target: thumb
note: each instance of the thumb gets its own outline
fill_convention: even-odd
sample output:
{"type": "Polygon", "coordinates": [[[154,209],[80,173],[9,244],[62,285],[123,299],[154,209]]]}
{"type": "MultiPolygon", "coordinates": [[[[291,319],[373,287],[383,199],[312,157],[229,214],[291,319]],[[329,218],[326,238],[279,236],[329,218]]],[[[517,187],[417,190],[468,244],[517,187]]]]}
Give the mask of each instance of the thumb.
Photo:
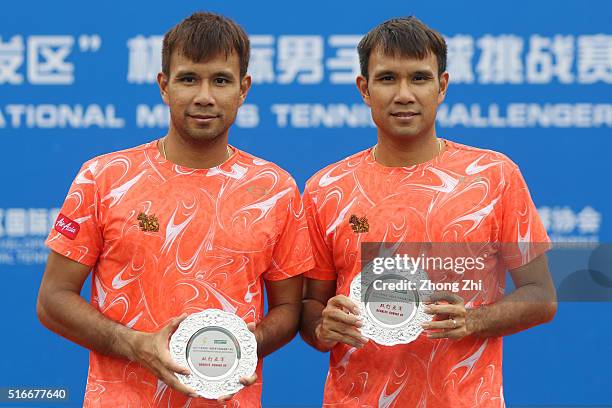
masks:
{"type": "Polygon", "coordinates": [[[249,322],[251,323],[247,323],[247,327],[251,332],[255,333],[256,325],[256,323],[254,322],[249,322]]]}
{"type": "Polygon", "coordinates": [[[184,313],[179,316],[172,319],[171,320],[162,330],[163,331],[169,336],[176,331],[176,330],[181,322],[187,318],[188,314],[184,313]]]}

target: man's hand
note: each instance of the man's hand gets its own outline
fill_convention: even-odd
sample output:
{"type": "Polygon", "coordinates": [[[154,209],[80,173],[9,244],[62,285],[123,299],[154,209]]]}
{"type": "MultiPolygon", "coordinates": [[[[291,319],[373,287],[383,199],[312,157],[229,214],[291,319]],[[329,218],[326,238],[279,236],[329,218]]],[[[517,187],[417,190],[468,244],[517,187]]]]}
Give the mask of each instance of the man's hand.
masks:
{"type": "MultiPolygon", "coordinates": [[[[241,377],[239,381],[242,385],[247,386],[254,384],[258,378],[256,373],[254,373],[254,374],[248,377],[241,377]]],[[[218,398],[217,401],[219,404],[223,404],[227,401],[231,399],[236,394],[228,394],[230,395],[225,395],[218,398]]]]}
{"type": "Polygon", "coordinates": [[[190,375],[191,371],[188,368],[182,367],[172,360],[169,350],[169,339],[179,325],[187,316],[187,313],[172,319],[169,324],[158,331],[153,333],[148,333],[136,331],[129,332],[130,355],[128,356],[130,360],[135,361],[155,375],[166,384],[174,389],[191,397],[200,397],[193,389],[181,383],[176,376],[175,373],[186,375],[190,375]]]}
{"type": "MultiPolygon", "coordinates": [[[[258,378],[256,372],[254,374],[248,377],[241,377],[240,382],[242,385],[247,386],[254,384],[258,378]]],[[[256,323],[252,322],[247,324],[249,330],[254,333],[257,342],[261,341],[260,340],[261,336],[256,329],[256,323]]],[[[232,398],[236,394],[228,394],[230,395],[225,395],[218,398],[217,401],[220,404],[224,404],[228,400],[232,398]]]]}
{"type": "Polygon", "coordinates": [[[550,274],[546,255],[542,254],[528,263],[510,271],[511,276],[516,288],[512,293],[506,295],[500,300],[492,304],[482,305],[466,310],[463,299],[456,295],[446,292],[437,293],[431,297],[431,301],[439,304],[430,304],[425,311],[438,316],[438,320],[421,325],[427,330],[437,330],[429,333],[429,338],[445,338],[458,339],[468,336],[483,338],[504,336],[516,333],[536,325],[548,322],[554,317],[557,309],[556,291],[550,274]],[[443,300],[448,303],[442,305],[443,300]]]}
{"type": "Polygon", "coordinates": [[[463,299],[458,295],[448,292],[435,292],[426,303],[425,312],[434,316],[434,321],[424,323],[420,326],[426,330],[428,338],[435,339],[447,338],[456,340],[470,335],[468,328],[468,314],[463,299]]]}
{"type": "Polygon", "coordinates": [[[369,340],[360,334],[359,328],[364,324],[358,315],[360,311],[355,304],[348,298],[342,295],[338,295],[329,299],[326,306],[323,310],[321,320],[315,330],[315,335],[318,341],[330,348],[341,342],[354,347],[362,348],[369,340]]]}
{"type": "Polygon", "coordinates": [[[174,373],[191,374],[189,370],[176,364],[171,358],[168,346],[169,338],[186,315],[172,319],[168,325],[155,333],[147,333],[133,330],[106,317],[80,296],[80,292],[89,273],[90,267],[79,263],[51,250],[41,285],[37,306],[37,313],[42,323],[51,330],[90,349],[102,354],[135,361],[174,389],[193,397],[197,396],[196,392],[180,383],[174,373]]]}

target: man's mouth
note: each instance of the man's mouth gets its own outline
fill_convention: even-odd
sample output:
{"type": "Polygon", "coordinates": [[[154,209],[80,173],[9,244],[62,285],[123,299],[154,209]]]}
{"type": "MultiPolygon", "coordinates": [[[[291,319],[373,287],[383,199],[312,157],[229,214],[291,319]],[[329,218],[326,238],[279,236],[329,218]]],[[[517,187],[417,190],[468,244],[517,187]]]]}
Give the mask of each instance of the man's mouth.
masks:
{"type": "Polygon", "coordinates": [[[206,120],[213,119],[217,117],[217,115],[207,114],[190,114],[188,116],[193,117],[191,118],[202,120],[206,120]]]}
{"type": "Polygon", "coordinates": [[[419,113],[410,111],[405,111],[407,112],[401,111],[403,112],[395,112],[391,113],[392,116],[400,118],[407,118],[419,115],[419,113]]]}

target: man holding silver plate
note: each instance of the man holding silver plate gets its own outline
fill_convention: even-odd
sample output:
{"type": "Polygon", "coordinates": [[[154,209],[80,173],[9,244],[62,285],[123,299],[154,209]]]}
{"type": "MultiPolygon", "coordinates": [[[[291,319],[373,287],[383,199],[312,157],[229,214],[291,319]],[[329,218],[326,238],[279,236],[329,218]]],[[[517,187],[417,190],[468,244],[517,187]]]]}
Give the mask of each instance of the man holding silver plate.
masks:
{"type": "Polygon", "coordinates": [[[545,255],[550,243],[517,165],[502,154],[437,138],[435,126],[437,107],[444,101],[450,77],[446,70],[446,45],[443,37],[414,17],[391,19],[372,29],[357,46],[362,73],[356,81],[362,100],[369,106],[378,131],[378,144],[321,170],[309,180],[303,195],[316,266],[306,274],[301,329],[303,339],[320,351],[331,351],[323,405],[331,407],[503,407],[502,356],[502,337],[551,320],[556,312],[556,298],[545,255]],[[509,271],[517,289],[504,297],[505,271],[509,271]]]}
{"type": "Polygon", "coordinates": [[[291,340],[298,330],[302,291],[302,273],[314,267],[301,198],[295,181],[280,167],[228,145],[228,133],[252,83],[247,72],[250,44],[245,31],[228,18],[210,13],[194,13],[165,34],[162,49],[162,70],[157,77],[162,99],[170,108],[170,124],[166,136],[134,148],[99,156],[85,163],[76,177],[47,242],[51,249],[36,305],[41,322],[55,332],[91,350],[89,371],[84,403],[86,407],[192,406],[261,407],[261,359],[291,340]],[[90,305],[80,295],[80,290],[92,270],[92,293],[90,305]],[[268,314],[264,316],[264,283],[268,302],[268,314]]]}

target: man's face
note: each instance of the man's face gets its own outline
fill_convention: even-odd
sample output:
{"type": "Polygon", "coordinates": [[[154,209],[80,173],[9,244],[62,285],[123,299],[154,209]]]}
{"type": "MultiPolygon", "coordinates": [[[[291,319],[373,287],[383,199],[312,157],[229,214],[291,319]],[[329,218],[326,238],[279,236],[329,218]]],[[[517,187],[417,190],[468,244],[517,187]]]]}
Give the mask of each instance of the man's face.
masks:
{"type": "Polygon", "coordinates": [[[194,62],[175,50],[171,57],[170,76],[166,77],[163,73],[157,74],[163,102],[169,106],[171,118],[171,128],[184,140],[192,142],[211,141],[226,135],[236,116],[238,108],[243,104],[250,86],[251,81],[248,75],[240,80],[240,72],[239,59],[235,52],[226,57],[222,53],[206,61],[194,62]]]}
{"type": "Polygon", "coordinates": [[[437,107],[444,100],[448,82],[448,73],[438,76],[437,60],[434,54],[430,53],[425,59],[418,59],[385,55],[375,49],[371,54],[369,60],[369,80],[361,76],[357,80],[357,85],[364,101],[371,109],[373,119],[379,130],[379,136],[400,139],[419,137],[426,137],[435,134],[435,120],[437,107]]]}

